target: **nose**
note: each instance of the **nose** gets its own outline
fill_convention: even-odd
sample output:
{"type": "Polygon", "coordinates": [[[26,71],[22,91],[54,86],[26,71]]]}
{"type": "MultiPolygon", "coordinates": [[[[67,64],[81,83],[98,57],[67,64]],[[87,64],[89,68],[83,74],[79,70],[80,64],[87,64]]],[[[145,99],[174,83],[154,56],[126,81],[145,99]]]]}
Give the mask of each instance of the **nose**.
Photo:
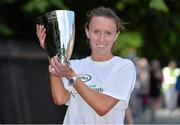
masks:
{"type": "Polygon", "coordinates": [[[101,33],[100,37],[100,41],[103,42],[105,40],[105,36],[104,33],[101,33]]]}

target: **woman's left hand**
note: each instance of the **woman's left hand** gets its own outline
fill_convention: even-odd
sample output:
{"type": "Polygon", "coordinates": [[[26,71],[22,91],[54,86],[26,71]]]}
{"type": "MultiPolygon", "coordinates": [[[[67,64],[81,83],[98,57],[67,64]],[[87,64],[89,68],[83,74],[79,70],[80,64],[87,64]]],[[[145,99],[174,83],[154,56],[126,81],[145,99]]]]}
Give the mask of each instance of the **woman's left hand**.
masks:
{"type": "Polygon", "coordinates": [[[54,56],[54,57],[50,59],[49,72],[54,75],[61,77],[65,77],[65,78],[69,79],[75,75],[74,71],[72,70],[70,66],[66,63],[59,63],[61,62],[59,58],[56,56],[54,56]]]}

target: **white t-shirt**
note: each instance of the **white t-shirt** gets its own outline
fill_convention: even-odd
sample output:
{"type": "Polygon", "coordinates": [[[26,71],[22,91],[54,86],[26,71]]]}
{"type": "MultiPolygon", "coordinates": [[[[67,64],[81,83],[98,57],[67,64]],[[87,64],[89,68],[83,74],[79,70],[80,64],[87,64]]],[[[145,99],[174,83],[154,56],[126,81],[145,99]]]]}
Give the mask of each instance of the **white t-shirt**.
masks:
{"type": "Polygon", "coordinates": [[[80,75],[82,81],[91,88],[97,91],[98,92],[108,95],[117,99],[120,100],[105,116],[99,116],[82,98],[73,87],[69,87],[67,84],[67,80],[63,78],[64,82],[65,88],[69,90],[71,94],[70,98],[68,102],[68,108],[65,116],[64,123],[65,124],[124,124],[125,109],[127,108],[130,97],[130,95],[133,90],[135,84],[136,76],[136,72],[134,64],[129,60],[125,59],[116,56],[111,59],[107,61],[102,62],[98,62],[94,61],[89,57],[79,60],[72,60],[70,61],[72,69],[78,74],[80,75]]]}

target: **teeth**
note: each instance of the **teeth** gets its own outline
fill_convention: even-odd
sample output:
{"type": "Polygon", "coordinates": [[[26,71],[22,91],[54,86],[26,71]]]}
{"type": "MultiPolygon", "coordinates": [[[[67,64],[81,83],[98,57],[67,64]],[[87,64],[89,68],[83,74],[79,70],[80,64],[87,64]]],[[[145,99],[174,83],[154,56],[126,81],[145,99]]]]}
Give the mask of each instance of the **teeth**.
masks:
{"type": "Polygon", "coordinates": [[[104,45],[97,45],[97,47],[104,48],[106,46],[104,45]]]}

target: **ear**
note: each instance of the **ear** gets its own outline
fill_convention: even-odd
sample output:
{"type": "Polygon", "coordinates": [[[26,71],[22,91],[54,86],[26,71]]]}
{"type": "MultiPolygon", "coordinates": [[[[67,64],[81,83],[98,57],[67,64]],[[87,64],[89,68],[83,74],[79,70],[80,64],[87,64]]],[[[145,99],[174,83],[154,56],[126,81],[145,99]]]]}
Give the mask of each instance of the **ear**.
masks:
{"type": "Polygon", "coordinates": [[[86,35],[89,40],[89,31],[86,27],[85,29],[86,35]]]}
{"type": "Polygon", "coordinates": [[[114,39],[114,43],[116,41],[120,33],[120,30],[116,35],[114,39]]]}

